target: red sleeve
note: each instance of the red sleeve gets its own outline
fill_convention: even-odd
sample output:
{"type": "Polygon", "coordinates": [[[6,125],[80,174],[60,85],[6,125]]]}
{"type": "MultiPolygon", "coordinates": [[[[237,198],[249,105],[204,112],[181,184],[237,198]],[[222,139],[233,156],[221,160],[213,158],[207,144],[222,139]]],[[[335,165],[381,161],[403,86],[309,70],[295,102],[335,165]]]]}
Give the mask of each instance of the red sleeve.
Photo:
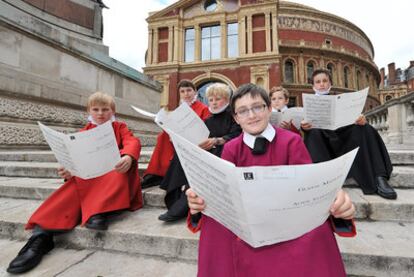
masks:
{"type": "Polygon", "coordinates": [[[339,218],[335,218],[332,216],[330,216],[330,220],[331,226],[334,232],[338,235],[342,237],[353,237],[357,235],[354,219],[348,220],[339,218]]]}
{"type": "Polygon", "coordinates": [[[298,135],[294,135],[294,137],[289,141],[288,148],[289,153],[288,154],[288,165],[307,164],[311,164],[312,160],[308,151],[300,136],[298,135]]]}
{"type": "Polygon", "coordinates": [[[196,217],[189,212],[188,211],[187,221],[186,219],[188,229],[193,233],[194,233],[198,232],[201,228],[202,220],[203,218],[201,214],[197,219],[194,218],[196,217]]]}
{"type": "Polygon", "coordinates": [[[122,148],[120,151],[121,156],[124,155],[128,155],[132,157],[136,160],[138,161],[140,154],[141,148],[141,144],[139,139],[133,135],[131,131],[128,128],[126,124],[122,123],[121,123],[118,130],[121,141],[121,144],[122,148]]]}

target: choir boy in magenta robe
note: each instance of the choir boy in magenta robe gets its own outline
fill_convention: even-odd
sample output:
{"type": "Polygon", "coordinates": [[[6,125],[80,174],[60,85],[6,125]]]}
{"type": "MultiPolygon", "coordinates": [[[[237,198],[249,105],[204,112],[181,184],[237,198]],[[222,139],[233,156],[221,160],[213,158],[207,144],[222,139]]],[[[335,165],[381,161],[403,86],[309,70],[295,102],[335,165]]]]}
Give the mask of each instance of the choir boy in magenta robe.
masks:
{"type": "MultiPolygon", "coordinates": [[[[383,141],[377,131],[370,125],[366,121],[365,117],[362,115],[357,118],[356,123],[333,130],[314,129],[310,123],[306,122],[302,122],[301,129],[304,130],[304,140],[313,162],[321,162],[336,158],[359,146],[359,150],[348,175],[349,178],[353,178],[361,188],[364,194],[377,194],[382,197],[388,199],[397,199],[397,194],[387,181],[391,177],[392,167],[389,155],[383,141]]],[[[332,84],[332,78],[329,71],[324,69],[319,69],[314,71],[312,77],[313,87],[315,94],[324,97],[324,95],[335,94],[330,91],[332,84]]]]}
{"type": "MultiPolygon", "coordinates": [[[[188,226],[193,231],[201,230],[199,245],[198,268],[198,277],[205,277],[213,276],[218,277],[240,276],[245,277],[278,276],[337,277],[346,276],[340,253],[329,220],[320,226],[300,237],[292,240],[258,248],[253,248],[243,241],[222,225],[210,217],[200,214],[205,208],[206,203],[190,188],[187,192],[191,216],[188,217],[188,226]]],[[[310,157],[299,135],[281,128],[276,128],[268,124],[272,110],[267,92],[254,84],[247,84],[240,87],[232,97],[231,106],[235,120],[239,123],[243,131],[240,136],[225,144],[221,157],[233,163],[237,166],[266,166],[307,164],[312,162],[310,157]]],[[[340,189],[330,211],[332,216],[345,219],[352,219],[355,209],[347,194],[340,189]]]]}
{"type": "MultiPolygon", "coordinates": [[[[278,87],[274,87],[270,90],[269,95],[269,96],[271,100],[272,112],[283,112],[289,109],[287,105],[288,105],[289,99],[289,94],[288,90],[280,86],[278,87]]],[[[279,127],[292,131],[296,133],[300,134],[299,130],[297,129],[291,121],[290,122],[282,121],[279,127]]]]}
{"type": "MultiPolygon", "coordinates": [[[[217,83],[209,86],[206,92],[206,96],[209,103],[209,110],[211,115],[205,122],[206,125],[210,132],[208,139],[200,144],[200,147],[215,155],[220,157],[224,144],[240,134],[241,132],[240,126],[234,121],[229,105],[230,96],[231,92],[228,86],[224,84],[217,83]]],[[[168,211],[160,215],[159,219],[163,221],[170,222],[178,220],[187,216],[188,212],[188,205],[185,190],[188,189],[188,182],[183,170],[177,154],[175,153],[167,172],[159,187],[166,191],[165,201],[168,211]]]]}
{"type": "Polygon", "coordinates": [[[62,167],[58,168],[58,174],[67,181],[43,202],[41,206],[34,212],[28,221],[25,229],[33,229],[33,234],[25,246],[20,251],[15,259],[11,262],[7,271],[11,273],[23,273],[37,266],[44,255],[54,248],[53,235],[73,229],[79,224],[91,229],[102,230],[107,230],[107,216],[112,212],[118,212],[124,210],[136,210],[142,207],[143,203],[137,162],[139,158],[141,147],[140,141],[129,130],[126,124],[115,120],[115,103],[112,97],[100,92],[91,95],[88,101],[87,110],[89,114],[89,123],[80,131],[85,131],[111,120],[121,157],[114,170],[102,176],[86,180],[72,175],[69,171],[62,167]]]}
{"type": "MultiPolygon", "coordinates": [[[[156,145],[147,168],[144,174],[142,185],[143,188],[159,185],[160,184],[168,169],[174,154],[174,149],[169,137],[165,131],[163,131],[158,135],[156,145]]],[[[178,84],[178,90],[180,97],[180,102],[186,102],[202,120],[205,120],[210,114],[206,105],[197,100],[197,91],[194,84],[189,80],[183,79],[178,84]]]]}

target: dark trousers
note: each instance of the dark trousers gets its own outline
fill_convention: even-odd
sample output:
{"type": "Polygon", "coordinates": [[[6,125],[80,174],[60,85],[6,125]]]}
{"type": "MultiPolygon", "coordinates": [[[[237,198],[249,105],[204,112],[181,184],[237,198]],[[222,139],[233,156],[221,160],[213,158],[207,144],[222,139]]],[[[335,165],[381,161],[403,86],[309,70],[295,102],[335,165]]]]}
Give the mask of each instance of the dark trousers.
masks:
{"type": "Polygon", "coordinates": [[[383,141],[377,131],[371,125],[367,124],[362,126],[356,125],[351,125],[343,127],[333,131],[329,130],[313,129],[305,132],[304,142],[311,156],[314,163],[327,161],[338,157],[358,147],[359,149],[347,178],[353,177],[365,194],[372,194],[376,192],[377,188],[376,177],[381,176],[389,179],[392,171],[392,166],[388,152],[383,141]]]}

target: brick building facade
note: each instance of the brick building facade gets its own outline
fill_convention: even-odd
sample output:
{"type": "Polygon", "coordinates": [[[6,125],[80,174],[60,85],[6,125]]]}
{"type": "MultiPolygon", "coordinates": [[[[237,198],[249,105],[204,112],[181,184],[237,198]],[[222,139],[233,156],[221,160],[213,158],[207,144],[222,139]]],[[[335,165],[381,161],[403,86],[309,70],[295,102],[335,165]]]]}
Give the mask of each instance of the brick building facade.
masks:
{"type": "Polygon", "coordinates": [[[177,82],[184,78],[192,80],[199,89],[201,96],[206,86],[211,82],[222,82],[227,84],[233,89],[244,83],[252,82],[262,86],[268,90],[273,86],[282,85],[291,92],[290,106],[302,105],[301,93],[311,92],[310,77],[314,69],[322,67],[330,70],[333,74],[334,90],[343,92],[359,90],[369,85],[370,91],[366,106],[367,109],[380,105],[377,96],[377,87],[380,81],[380,75],[377,67],[373,61],[374,49],[369,39],[363,31],[345,19],[296,3],[274,0],[181,0],[160,11],[152,13],[147,19],[149,34],[145,73],[163,84],[164,89],[161,99],[161,105],[173,108],[178,104],[177,82]]]}
{"type": "Polygon", "coordinates": [[[395,63],[388,64],[388,75],[385,74],[385,68],[380,68],[381,81],[380,86],[378,92],[380,103],[383,104],[393,99],[401,97],[410,93],[414,92],[414,61],[410,61],[409,67],[403,70],[395,67],[395,63]]]}

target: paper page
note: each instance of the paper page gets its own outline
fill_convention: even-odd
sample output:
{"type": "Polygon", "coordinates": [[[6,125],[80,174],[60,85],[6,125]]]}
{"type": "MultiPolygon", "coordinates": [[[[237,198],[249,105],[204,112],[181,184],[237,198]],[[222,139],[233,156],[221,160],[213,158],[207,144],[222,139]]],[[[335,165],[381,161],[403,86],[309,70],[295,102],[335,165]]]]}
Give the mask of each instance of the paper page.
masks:
{"type": "Polygon", "coordinates": [[[305,120],[306,121],[312,124],[312,128],[328,129],[332,130],[336,129],[335,122],[335,102],[336,96],[324,95],[321,96],[308,94],[303,93],[302,95],[304,108],[305,120]]]}
{"type": "Polygon", "coordinates": [[[253,240],[247,242],[254,247],[259,247],[297,238],[319,226],[325,222],[329,215],[329,209],[335,198],[336,194],[345,180],[358,148],[338,158],[327,162],[305,165],[237,168],[243,204],[247,213],[246,217],[253,240]]]}
{"type": "Polygon", "coordinates": [[[364,89],[353,93],[345,93],[337,95],[336,102],[337,100],[336,108],[337,106],[336,113],[336,120],[335,127],[338,128],[352,124],[354,124],[359,115],[362,113],[366,100],[368,93],[369,89],[368,87],[364,89]]]}
{"type": "Polygon", "coordinates": [[[192,110],[188,104],[184,102],[177,108],[173,111],[168,113],[162,109],[159,112],[156,117],[156,122],[161,128],[165,129],[165,128],[173,131],[177,134],[185,138],[194,144],[198,145],[199,144],[207,139],[210,132],[205,124],[199,116],[192,110]]]}
{"type": "Polygon", "coordinates": [[[232,231],[238,236],[247,240],[251,239],[244,217],[244,209],[242,205],[239,189],[234,174],[235,166],[230,162],[223,160],[191,143],[178,135],[171,132],[170,136],[171,138],[189,183],[191,187],[199,196],[205,200],[206,205],[206,209],[203,213],[213,218],[232,231]]]}
{"type": "Polygon", "coordinates": [[[59,164],[68,170],[75,175],[78,173],[78,169],[74,162],[72,158],[66,142],[68,141],[67,135],[54,130],[39,122],[37,122],[43,134],[45,139],[49,145],[55,156],[59,164]]]}
{"type": "Polygon", "coordinates": [[[60,164],[71,172],[72,175],[77,176],[83,179],[88,179],[97,177],[105,174],[114,169],[115,164],[120,160],[120,156],[111,122],[109,121],[90,130],[86,131],[69,134],[65,134],[55,131],[39,122],[39,125],[48,143],[60,164]]]}
{"type": "Polygon", "coordinates": [[[282,112],[282,121],[290,122],[292,119],[292,123],[299,131],[301,121],[304,119],[304,109],[300,107],[292,107],[282,112]]]}
{"type": "Polygon", "coordinates": [[[156,116],[157,115],[152,113],[139,108],[132,105],[130,106],[137,112],[143,115],[151,118],[155,118],[156,116]]]}
{"type": "Polygon", "coordinates": [[[120,160],[120,155],[111,121],[107,121],[107,122],[87,131],[80,132],[68,135],[70,140],[69,144],[71,151],[71,155],[78,168],[79,174],[78,176],[84,179],[94,178],[105,174],[113,170],[115,166],[120,160]]]}
{"type": "Polygon", "coordinates": [[[282,112],[272,111],[270,118],[270,124],[279,127],[279,126],[282,121],[282,112]]]}

